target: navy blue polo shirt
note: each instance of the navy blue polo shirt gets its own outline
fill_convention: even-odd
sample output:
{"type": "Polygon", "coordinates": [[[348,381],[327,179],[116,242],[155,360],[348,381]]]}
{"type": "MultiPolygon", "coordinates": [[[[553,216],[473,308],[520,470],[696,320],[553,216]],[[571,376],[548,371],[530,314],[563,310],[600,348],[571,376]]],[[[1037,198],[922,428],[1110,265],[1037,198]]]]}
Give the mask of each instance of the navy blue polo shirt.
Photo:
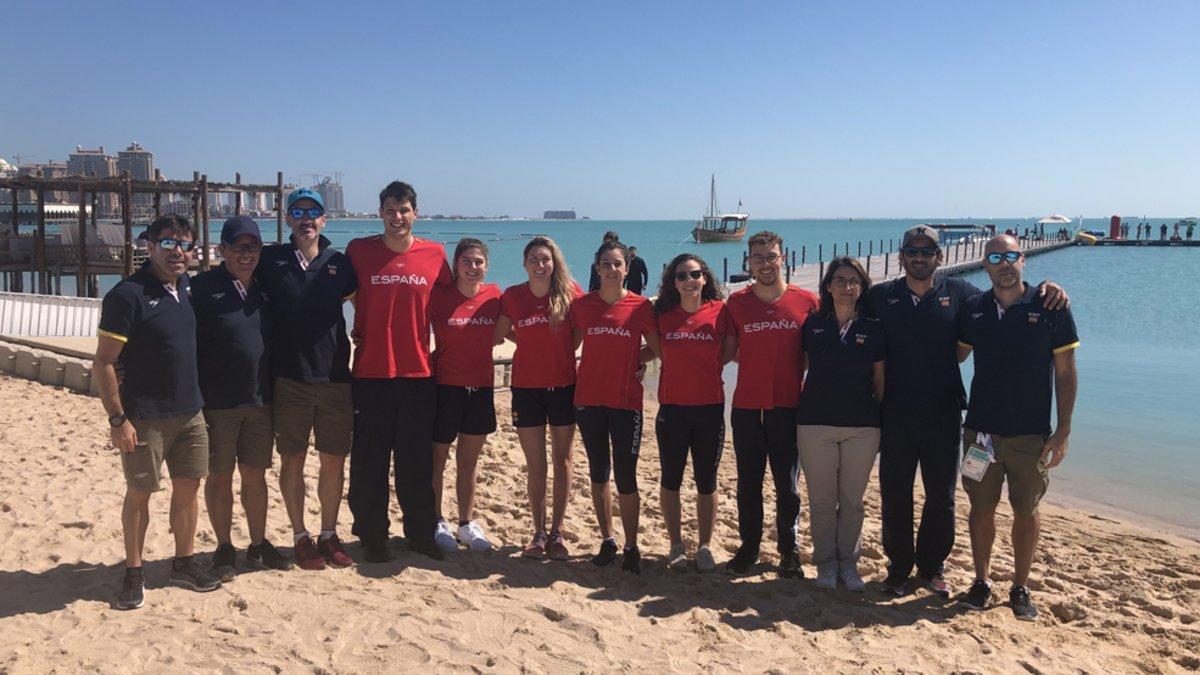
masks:
{"type": "Polygon", "coordinates": [[[970,401],[964,426],[974,430],[1004,436],[1029,435],[1048,435],[1050,431],[1054,355],[1079,346],[1074,319],[1069,309],[1055,310],[1046,309],[1036,287],[1026,285],[1021,298],[1000,315],[994,293],[990,290],[976,295],[965,302],[958,320],[959,342],[973,348],[975,372],[971,385],[970,401]]]}
{"type": "Polygon", "coordinates": [[[866,314],[881,321],[887,337],[885,389],[883,408],[885,414],[935,413],[963,409],[967,402],[958,363],[956,346],[957,334],[956,318],[963,301],[981,291],[962,279],[938,273],[930,290],[919,298],[909,289],[903,277],[873,286],[868,293],[865,304],[866,314]]]}
{"type": "Polygon", "coordinates": [[[124,414],[131,419],[158,419],[193,414],[202,408],[203,402],[198,383],[196,356],[196,321],[189,300],[189,283],[187,273],[178,278],[174,296],[153,273],[148,261],[134,274],[117,284],[104,296],[98,334],[125,342],[117,361],[124,368],[119,393],[124,414]]]}
{"type": "Polygon", "coordinates": [[[235,278],[223,263],[218,267],[197,275],[191,282],[191,302],[197,321],[197,362],[199,370],[199,383],[206,408],[215,410],[261,406],[270,402],[271,389],[270,366],[268,348],[271,322],[267,305],[267,297],[260,284],[253,280],[248,288],[239,289],[235,278]]]}
{"type": "Polygon", "coordinates": [[[815,313],[806,320],[802,330],[802,347],[808,358],[808,369],[797,410],[797,425],[823,425],[843,427],[876,427],[880,425],[879,403],[875,397],[873,381],[873,364],[886,359],[886,339],[881,323],[877,320],[860,316],[851,323],[843,336],[835,317],[815,313]]]}
{"type": "Polygon", "coordinates": [[[271,330],[270,355],[272,375],[304,382],[351,382],[349,365],[350,343],[341,303],[356,291],[355,273],[348,257],[332,248],[328,239],[321,235],[318,255],[305,266],[300,263],[300,255],[293,242],[268,246],[263,249],[256,275],[270,299],[271,330]]]}

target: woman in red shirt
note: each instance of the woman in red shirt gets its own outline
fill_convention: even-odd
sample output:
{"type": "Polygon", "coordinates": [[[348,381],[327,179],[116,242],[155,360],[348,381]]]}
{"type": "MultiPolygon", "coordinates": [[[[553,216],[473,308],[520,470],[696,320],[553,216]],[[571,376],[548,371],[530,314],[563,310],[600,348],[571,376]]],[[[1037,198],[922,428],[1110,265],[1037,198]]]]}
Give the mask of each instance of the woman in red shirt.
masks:
{"type": "Polygon", "coordinates": [[[534,536],[523,552],[524,557],[566,560],[569,556],[561,531],[570,489],[572,472],[571,449],[574,433],[575,356],[568,313],[571,301],[583,292],[571,276],[562,252],[551,238],[539,236],[532,239],[524,248],[524,264],[529,281],[504,290],[494,336],[496,345],[508,338],[516,343],[512,369],[512,417],[527,463],[527,491],[534,522],[534,536]],[[546,430],[549,424],[554,472],[553,503],[551,526],[548,535],[546,527],[546,482],[548,471],[546,455],[546,430]]]}
{"type": "Polygon", "coordinates": [[[625,289],[622,284],[628,271],[629,253],[627,247],[617,241],[606,241],[596,252],[594,265],[600,277],[600,289],[575,300],[571,306],[571,319],[576,343],[583,346],[575,394],[576,417],[588,459],[594,505],[603,540],[599,552],[592,560],[598,567],[612,564],[618,548],[612,530],[612,499],[609,483],[610,470],[614,469],[625,539],[622,569],[640,575],[640,554],[637,544],[640,501],[637,489],[636,466],[642,430],[642,387],[639,376],[643,336],[653,354],[658,354],[659,344],[652,309],[648,300],[625,289]]]}
{"type": "Polygon", "coordinates": [[[493,397],[493,359],[494,333],[500,310],[500,290],[497,285],[484,283],[488,265],[488,248],[479,239],[463,238],[457,245],[453,260],[454,285],[434,286],[430,297],[429,314],[436,346],[432,359],[436,385],[437,403],[433,437],[435,506],[439,515],[435,536],[436,543],[444,550],[457,550],[460,541],[474,551],[488,551],[493,547],[479,524],[472,520],[474,501],[476,467],[486,436],[497,429],[493,397]],[[456,439],[458,522],[456,540],[454,527],[441,517],[444,471],[451,445],[456,439]]]}
{"type": "Polygon", "coordinates": [[[681,534],[681,512],[679,492],[690,449],[697,494],[699,545],[696,555],[696,567],[705,573],[717,568],[710,547],[718,500],[716,489],[718,467],[724,445],[724,388],[721,371],[737,350],[737,339],[731,330],[722,292],[711,269],[702,259],[692,254],[679,254],[666,266],[654,308],[661,349],[662,369],[658,392],[660,407],[655,421],[661,469],[660,501],[671,545],[668,561],[669,568],[682,571],[687,568],[687,557],[681,534]]]}

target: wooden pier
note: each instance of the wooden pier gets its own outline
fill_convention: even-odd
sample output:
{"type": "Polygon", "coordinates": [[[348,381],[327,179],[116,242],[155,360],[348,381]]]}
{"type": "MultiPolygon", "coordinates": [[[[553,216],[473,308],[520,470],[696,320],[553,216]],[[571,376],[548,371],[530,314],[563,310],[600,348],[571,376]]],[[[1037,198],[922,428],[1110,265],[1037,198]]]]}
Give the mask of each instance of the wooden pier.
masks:
{"type": "Polygon", "coordinates": [[[277,172],[275,184],[243,184],[239,172],[232,183],[209,182],[207,175],[194,171],[192,181],[134,180],[128,171],[115,178],[92,178],[77,176],[52,178],[35,175],[0,178],[0,190],[11,191],[11,211],[0,206],[0,271],[5,291],[24,292],[24,273],[34,273],[30,291],[41,294],[61,293],[61,277],[75,276],[77,293],[81,297],[97,297],[99,288],[97,275],[117,274],[126,277],[133,273],[138,255],[134,232],[133,202],[135,194],[152,194],[153,218],[162,216],[162,195],[189,195],[191,199],[191,220],[198,232],[200,253],[194,266],[201,271],[208,269],[215,263],[214,246],[210,241],[208,199],[212,193],[231,193],[235,195],[235,214],[241,214],[244,194],[270,194],[275,196],[277,241],[282,242],[284,236],[282,207],[285,189],[282,172],[277,172]],[[46,231],[46,193],[65,192],[78,196],[78,222],[68,229],[72,235],[69,244],[61,237],[48,239],[46,231]],[[119,235],[101,232],[106,223],[97,223],[98,194],[117,193],[120,205],[119,235]],[[35,230],[28,234],[21,234],[18,190],[29,190],[36,194],[37,206],[35,230]]]}
{"type": "MultiPolygon", "coordinates": [[[[788,262],[784,271],[790,283],[812,290],[817,290],[829,259],[849,255],[858,259],[870,276],[873,284],[897,278],[903,274],[894,243],[888,242],[892,250],[882,251],[884,242],[880,241],[877,249],[874,242],[868,242],[864,250],[864,242],[860,242],[853,248],[847,243],[829,248],[830,258],[826,259],[826,250],[823,245],[818,248],[816,261],[808,261],[808,248],[803,246],[799,253],[791,249],[784,251],[788,262]]],[[[960,240],[943,247],[944,261],[938,269],[939,273],[957,275],[981,268],[985,240],[976,239],[971,241],[960,240]]],[[[1021,249],[1028,257],[1076,245],[1074,240],[1048,240],[1020,239],[1021,249]]],[[[742,288],[749,283],[746,273],[727,277],[726,286],[731,292],[742,288]]]]}

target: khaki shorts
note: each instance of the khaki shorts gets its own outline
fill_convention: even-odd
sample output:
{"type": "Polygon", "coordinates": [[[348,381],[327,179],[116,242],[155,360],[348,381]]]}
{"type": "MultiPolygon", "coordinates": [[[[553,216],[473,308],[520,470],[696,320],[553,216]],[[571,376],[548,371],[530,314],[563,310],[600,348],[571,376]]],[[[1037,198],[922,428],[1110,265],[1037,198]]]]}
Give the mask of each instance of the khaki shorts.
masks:
{"type": "Polygon", "coordinates": [[[350,384],[330,382],[306,383],[284,378],[276,378],[272,410],[276,448],[281,455],[292,455],[306,452],[312,436],[317,452],[345,457],[350,451],[353,432],[353,404],[350,384]]]}
{"type": "MultiPolygon", "coordinates": [[[[994,461],[988,468],[980,482],[963,476],[963,486],[973,507],[993,508],[999,503],[1003,485],[1007,480],[1009,501],[1015,514],[1029,516],[1037,513],[1038,506],[1048,487],[1049,475],[1041,456],[1047,436],[1041,435],[999,436],[992,434],[991,439],[995,454],[994,461]]],[[[963,428],[963,453],[977,439],[977,432],[963,428]]]]}
{"type": "Polygon", "coordinates": [[[139,440],[132,453],[120,453],[127,487],[140,491],[153,492],[161,489],[161,465],[166,462],[170,478],[204,478],[208,473],[208,440],[203,416],[199,411],[193,414],[159,419],[130,419],[139,440]]]}
{"type": "Polygon", "coordinates": [[[231,474],[237,464],[266,469],[271,467],[274,438],[270,405],[216,410],[204,410],[209,444],[209,473],[215,475],[231,474]]]}

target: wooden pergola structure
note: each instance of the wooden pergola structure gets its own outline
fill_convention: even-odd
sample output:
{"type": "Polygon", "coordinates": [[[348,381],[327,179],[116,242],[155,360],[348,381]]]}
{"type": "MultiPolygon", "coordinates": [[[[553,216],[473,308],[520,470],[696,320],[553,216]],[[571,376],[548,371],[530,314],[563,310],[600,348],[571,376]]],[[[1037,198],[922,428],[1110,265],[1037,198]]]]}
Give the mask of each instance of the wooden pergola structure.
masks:
{"type": "Polygon", "coordinates": [[[99,289],[94,275],[120,273],[124,279],[134,272],[133,200],[135,194],[152,194],[154,217],[162,216],[162,195],[192,195],[192,220],[199,233],[201,249],[198,265],[201,270],[208,270],[213,263],[210,244],[208,199],[210,194],[231,193],[235,195],[235,214],[242,214],[243,194],[271,194],[275,196],[276,241],[284,241],[283,214],[284,185],[282,172],[277,172],[275,184],[243,184],[240,173],[235,174],[235,182],[209,182],[207,175],[194,171],[192,181],[172,180],[135,181],[127,170],[120,177],[100,178],[73,176],[53,178],[33,174],[0,179],[0,189],[11,191],[11,236],[0,238],[0,255],[5,257],[5,275],[11,274],[9,289],[22,291],[21,273],[35,271],[34,292],[46,294],[51,288],[51,272],[46,243],[46,193],[58,191],[79,194],[77,250],[61,256],[57,268],[60,273],[65,268],[73,267],[77,280],[77,295],[94,297],[99,289]],[[91,231],[99,235],[96,207],[100,193],[118,194],[124,242],[120,257],[120,269],[111,269],[112,260],[89,260],[87,241],[88,211],[84,204],[90,204],[91,231]],[[8,264],[9,242],[19,236],[20,219],[18,190],[28,190],[36,193],[37,207],[32,260],[8,264]]]}

